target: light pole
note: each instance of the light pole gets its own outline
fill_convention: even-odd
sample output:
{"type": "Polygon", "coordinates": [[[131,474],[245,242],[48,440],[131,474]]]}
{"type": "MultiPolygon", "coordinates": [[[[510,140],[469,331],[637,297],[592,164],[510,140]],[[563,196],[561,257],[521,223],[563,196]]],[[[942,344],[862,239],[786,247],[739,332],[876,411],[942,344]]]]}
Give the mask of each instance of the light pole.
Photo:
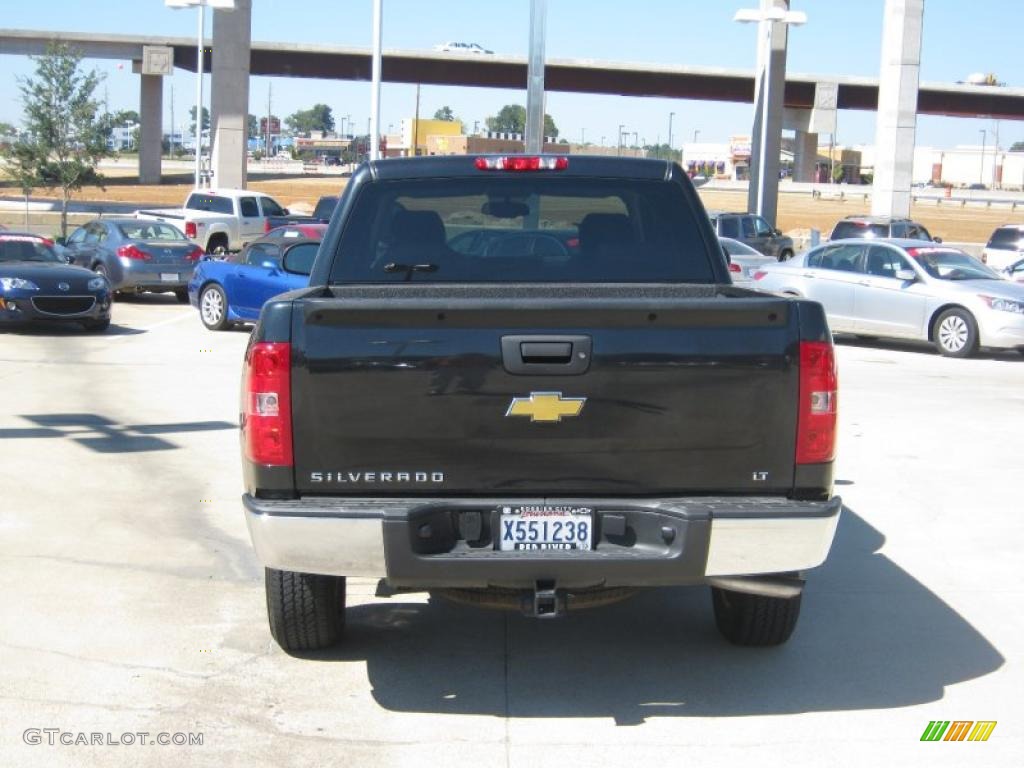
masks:
{"type": "Polygon", "coordinates": [[[617,155],[621,155],[623,130],[625,126],[623,123],[618,126],[617,147],[617,155]]]}
{"type": "Polygon", "coordinates": [[[197,189],[201,187],[201,164],[203,93],[203,80],[205,65],[204,58],[205,10],[206,6],[220,10],[235,10],[235,0],[165,0],[165,6],[172,8],[179,8],[198,7],[198,13],[196,88],[196,111],[194,184],[197,189]]]}
{"type": "Polygon", "coordinates": [[[981,153],[981,165],[979,177],[979,182],[983,184],[984,182],[984,164],[985,158],[986,138],[987,136],[986,129],[979,129],[982,136],[981,153]]]}
{"type": "Polygon", "coordinates": [[[382,0],[374,0],[373,11],[373,50],[372,71],[371,114],[368,122],[369,144],[369,160],[379,160],[380,108],[382,52],[382,0]]]}
{"type": "Polygon", "coordinates": [[[669,160],[672,160],[672,128],[674,115],[674,111],[669,113],[668,133],[668,137],[667,142],[669,150],[669,160]]]}
{"type": "Polygon", "coordinates": [[[787,25],[801,25],[807,22],[807,14],[797,11],[788,11],[778,7],[772,6],[766,8],[737,10],[733,20],[742,23],[758,22],[765,31],[762,46],[762,53],[764,64],[763,78],[759,90],[760,99],[755,108],[760,116],[760,135],[757,179],[756,212],[759,216],[764,213],[767,184],[766,169],[768,125],[768,107],[770,103],[771,63],[773,54],[772,41],[773,30],[776,23],[787,25]]]}
{"type": "Polygon", "coordinates": [[[697,143],[698,138],[701,131],[699,129],[695,129],[693,133],[693,143],[697,143]]]}

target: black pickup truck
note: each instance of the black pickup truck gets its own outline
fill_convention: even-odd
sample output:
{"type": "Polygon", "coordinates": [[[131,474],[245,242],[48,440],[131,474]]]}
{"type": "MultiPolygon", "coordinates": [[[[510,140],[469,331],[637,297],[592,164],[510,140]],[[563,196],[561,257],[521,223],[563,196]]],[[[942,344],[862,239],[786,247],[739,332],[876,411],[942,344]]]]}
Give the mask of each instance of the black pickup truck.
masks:
{"type": "Polygon", "coordinates": [[[842,505],[832,494],[837,382],[830,332],[821,305],[732,287],[726,262],[692,185],[678,165],[650,159],[520,156],[393,159],[364,165],[351,177],[313,264],[285,258],[285,270],[311,274],[310,286],[267,302],[246,352],[241,414],[246,518],[256,552],[264,565],[271,634],[286,651],[316,650],[339,642],[344,628],[345,577],[381,577],[385,590],[427,590],[477,605],[520,608],[540,618],[625,597],[641,587],[710,585],[717,627],[731,642],[769,646],[787,641],[797,622],[805,572],[826,560],[842,505]]]}

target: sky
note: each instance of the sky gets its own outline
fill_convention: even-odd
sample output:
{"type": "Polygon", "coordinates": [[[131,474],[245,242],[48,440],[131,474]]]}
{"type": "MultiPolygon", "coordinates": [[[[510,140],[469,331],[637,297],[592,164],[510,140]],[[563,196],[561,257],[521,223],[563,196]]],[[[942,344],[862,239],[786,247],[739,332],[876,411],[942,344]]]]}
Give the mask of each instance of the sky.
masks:
{"type": "MultiPolygon", "coordinates": [[[[547,57],[753,69],[756,59],[756,26],[732,22],[736,9],[758,5],[755,0],[548,0],[547,57]]],[[[1024,58],[1020,53],[1020,32],[1024,27],[1023,0],[926,0],[921,82],[956,82],[975,72],[991,72],[1009,85],[1024,88],[1024,58]]],[[[698,137],[700,141],[724,142],[734,135],[750,134],[753,105],[548,92],[547,107],[564,138],[613,145],[618,124],[648,143],[667,140],[669,113],[674,112],[673,145],[698,137]]],[[[442,0],[384,0],[383,48],[426,49],[445,41],[476,42],[500,54],[527,55],[530,0],[442,0]]],[[[791,8],[808,13],[808,24],[789,32],[788,72],[878,77],[884,0],[793,0],[791,8]]],[[[195,37],[197,11],[166,9],[162,0],[39,0],[33,3],[0,0],[0,23],[4,28],[195,37]]],[[[253,0],[253,40],[370,47],[372,27],[372,0],[253,0]]],[[[251,113],[265,115],[269,85],[273,83],[273,113],[283,117],[320,101],[332,107],[336,119],[346,115],[364,132],[370,108],[370,85],[356,82],[254,77],[250,87],[251,113]]],[[[448,104],[470,129],[508,103],[526,104],[525,90],[424,86],[421,95],[421,118],[448,104]]],[[[997,129],[1002,147],[1024,139],[1024,122],[1000,121],[922,116],[918,120],[918,146],[978,145],[985,129],[990,147],[997,129]]],[[[139,77],[131,73],[130,62],[91,60],[85,64],[107,75],[98,92],[112,111],[138,108],[139,77]]],[[[21,102],[16,79],[33,73],[27,57],[0,55],[0,121],[21,123],[21,102]]],[[[195,98],[194,74],[180,71],[165,80],[164,126],[169,129],[172,89],[177,124],[182,125],[195,98]]],[[[384,83],[382,91],[382,130],[414,114],[415,86],[384,83]]],[[[836,143],[874,143],[875,119],[871,112],[839,111],[836,143]]]]}

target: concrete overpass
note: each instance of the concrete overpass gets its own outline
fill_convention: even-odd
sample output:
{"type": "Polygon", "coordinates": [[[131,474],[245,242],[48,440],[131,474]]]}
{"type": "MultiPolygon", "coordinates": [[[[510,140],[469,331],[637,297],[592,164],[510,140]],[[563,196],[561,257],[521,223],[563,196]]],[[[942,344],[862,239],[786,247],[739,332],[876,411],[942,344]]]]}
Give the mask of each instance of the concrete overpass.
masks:
{"type": "MultiPolygon", "coordinates": [[[[753,103],[755,87],[754,70],[615,62],[585,59],[547,59],[544,85],[548,91],[753,103]]],[[[526,89],[527,57],[487,55],[462,55],[413,50],[385,50],[383,58],[383,80],[396,83],[526,89]]],[[[78,48],[86,58],[141,61],[144,46],[166,46],[174,49],[174,66],[194,72],[196,68],[195,38],[94,34],[73,32],[0,29],[0,54],[40,55],[51,40],[58,39],[78,48]]],[[[370,80],[371,50],[366,48],[263,42],[252,42],[249,68],[251,75],[339,80],[370,80]]],[[[917,106],[918,114],[1024,120],[1024,88],[935,83],[920,84],[917,106]]],[[[822,81],[838,83],[838,109],[876,110],[879,84],[876,78],[844,77],[808,74],[787,74],[784,96],[785,107],[809,109],[814,105],[815,86],[822,81]]],[[[205,70],[211,72],[211,57],[207,56],[205,70]]]]}
{"type": "MultiPolygon", "coordinates": [[[[756,73],[752,70],[580,60],[548,59],[544,86],[550,91],[748,103],[754,102],[756,73]]],[[[467,56],[416,50],[387,50],[383,57],[383,78],[386,82],[519,89],[526,88],[527,62],[525,57],[486,55],[467,56]]],[[[0,54],[39,55],[54,38],[70,44],[88,58],[141,61],[146,46],[164,46],[173,49],[174,66],[195,72],[197,59],[194,39],[158,36],[91,34],[77,32],[0,29],[0,54]]],[[[370,49],[321,45],[251,42],[247,72],[254,75],[345,80],[370,80],[371,62],[370,49]]],[[[1024,120],[1024,88],[960,84],[921,83],[917,92],[918,114],[1024,120]]],[[[783,105],[793,110],[811,110],[818,83],[836,83],[838,109],[877,110],[879,95],[878,79],[807,74],[786,74],[783,105]]],[[[139,175],[151,181],[155,172],[158,179],[162,107],[158,77],[143,75],[141,84],[142,146],[139,175]]],[[[215,13],[213,55],[205,57],[207,72],[216,64],[219,41],[237,51],[239,42],[219,35],[215,13]]],[[[803,140],[798,146],[809,147],[817,142],[803,140]]],[[[215,99],[219,89],[214,82],[215,99]]]]}

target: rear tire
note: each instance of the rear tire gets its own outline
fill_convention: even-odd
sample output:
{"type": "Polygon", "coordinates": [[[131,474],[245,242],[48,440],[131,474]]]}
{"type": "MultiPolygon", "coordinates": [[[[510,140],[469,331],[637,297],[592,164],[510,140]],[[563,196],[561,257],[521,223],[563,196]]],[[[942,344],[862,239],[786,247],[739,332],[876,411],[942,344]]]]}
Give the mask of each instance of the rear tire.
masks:
{"type": "Polygon", "coordinates": [[[716,624],[719,631],[731,643],[742,646],[774,646],[786,643],[794,630],[799,616],[802,594],[792,598],[780,598],[749,594],[713,587],[711,591],[716,624]]]}
{"type": "Polygon", "coordinates": [[[942,355],[959,358],[969,357],[976,352],[979,344],[977,324],[970,312],[960,308],[952,308],[939,315],[933,327],[933,338],[936,348],[942,355]]]}
{"type": "Polygon", "coordinates": [[[189,304],[189,297],[187,289],[183,288],[173,290],[174,294],[178,302],[184,304],[189,304]]]}
{"type": "Polygon", "coordinates": [[[268,616],[271,635],[286,653],[321,650],[334,646],[341,640],[345,624],[346,579],[342,577],[309,574],[265,568],[265,582],[268,616]]]}
{"type": "Polygon", "coordinates": [[[780,262],[785,261],[790,259],[794,256],[794,252],[789,249],[785,249],[780,252],[778,259],[780,262]]]}
{"type": "Polygon", "coordinates": [[[207,242],[206,252],[213,255],[221,257],[228,253],[228,241],[226,237],[222,235],[215,235],[207,242]]]}

